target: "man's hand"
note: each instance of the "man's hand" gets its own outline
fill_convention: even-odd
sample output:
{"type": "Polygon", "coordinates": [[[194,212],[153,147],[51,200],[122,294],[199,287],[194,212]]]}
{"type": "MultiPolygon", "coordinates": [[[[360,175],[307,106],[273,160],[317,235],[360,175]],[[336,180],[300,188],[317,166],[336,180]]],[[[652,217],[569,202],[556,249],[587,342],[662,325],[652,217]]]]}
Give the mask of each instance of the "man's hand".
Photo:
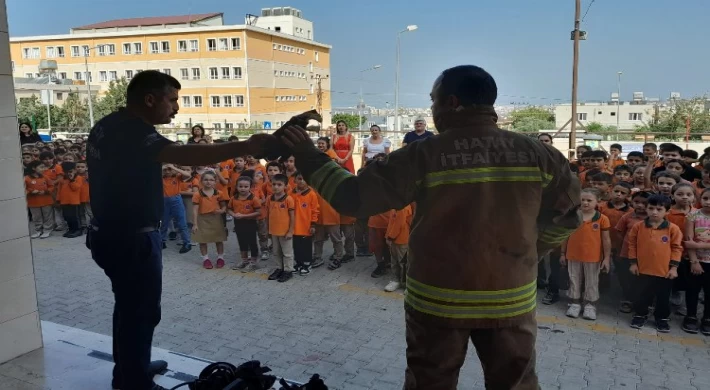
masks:
{"type": "Polygon", "coordinates": [[[285,145],[291,149],[295,149],[299,145],[303,145],[307,144],[315,148],[315,147],[307,132],[299,126],[290,126],[285,128],[282,137],[281,135],[281,140],[285,145]]]}
{"type": "Polygon", "coordinates": [[[278,149],[280,146],[280,142],[276,136],[269,134],[255,134],[245,141],[248,145],[249,153],[257,158],[263,157],[268,153],[275,149],[278,149]]]}

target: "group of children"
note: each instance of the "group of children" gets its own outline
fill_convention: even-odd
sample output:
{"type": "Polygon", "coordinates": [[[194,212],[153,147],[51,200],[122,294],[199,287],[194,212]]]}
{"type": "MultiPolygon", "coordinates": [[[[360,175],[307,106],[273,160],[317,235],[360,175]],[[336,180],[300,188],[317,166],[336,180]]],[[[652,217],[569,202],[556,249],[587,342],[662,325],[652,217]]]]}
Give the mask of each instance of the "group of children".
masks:
{"type": "MultiPolygon", "coordinates": [[[[671,305],[681,306],[681,292],[685,292],[685,314],[681,329],[687,332],[710,335],[710,311],[706,309],[700,322],[697,317],[701,289],[707,292],[710,287],[710,152],[699,158],[696,152],[683,149],[672,143],[657,145],[649,142],[643,146],[643,152],[629,152],[625,161],[620,158],[622,147],[618,143],[610,146],[610,156],[604,151],[581,145],[577,150],[578,160],[570,163],[571,170],[578,175],[582,186],[581,200],[582,226],[567,239],[559,250],[551,255],[559,258],[559,263],[569,275],[568,295],[571,300],[566,315],[573,318],[597,319],[596,303],[599,298],[600,273],[610,273],[613,264],[622,292],[621,313],[633,313],[630,325],[635,328],[643,328],[652,309],[656,327],[659,332],[669,332],[671,305]]],[[[559,300],[557,293],[549,290],[542,303],[553,304],[559,300]]],[[[540,134],[539,139],[545,142],[548,135],[540,134]]]]}
{"type": "Polygon", "coordinates": [[[83,139],[77,139],[76,143],[70,140],[61,140],[50,143],[38,142],[34,144],[25,144],[22,148],[22,161],[24,170],[26,194],[29,213],[33,228],[31,238],[48,238],[54,230],[60,231],[65,229],[64,237],[71,238],[81,236],[92,216],[89,200],[89,182],[87,165],[85,160],[86,146],[83,139]]]}

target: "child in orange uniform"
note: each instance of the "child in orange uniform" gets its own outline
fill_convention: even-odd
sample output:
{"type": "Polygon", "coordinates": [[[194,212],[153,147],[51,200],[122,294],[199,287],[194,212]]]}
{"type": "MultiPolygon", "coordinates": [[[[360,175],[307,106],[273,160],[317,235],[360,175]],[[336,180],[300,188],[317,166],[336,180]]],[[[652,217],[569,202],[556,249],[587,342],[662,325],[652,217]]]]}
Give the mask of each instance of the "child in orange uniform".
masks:
{"type": "Polygon", "coordinates": [[[55,230],[64,230],[66,227],[66,222],[63,217],[61,206],[59,206],[57,197],[58,197],[59,184],[63,177],[62,167],[56,163],[56,156],[51,152],[47,152],[45,151],[40,154],[39,158],[44,166],[43,176],[49,180],[49,184],[52,188],[53,192],[52,195],[55,201],[54,211],[55,225],[55,230]]]}
{"type": "Polygon", "coordinates": [[[610,174],[605,172],[601,172],[587,177],[590,181],[591,186],[589,187],[598,189],[601,197],[599,198],[600,203],[607,201],[609,201],[613,184],[614,176],[610,174]]]}
{"type": "Polygon", "coordinates": [[[634,309],[635,313],[630,325],[634,328],[640,329],[645,325],[649,311],[649,307],[655,302],[655,308],[654,313],[657,332],[666,333],[670,331],[669,319],[670,315],[670,297],[674,280],[678,276],[677,271],[683,251],[682,242],[683,237],[679,227],[669,222],[665,217],[671,206],[671,199],[663,195],[652,195],[648,200],[646,220],[633,226],[627,238],[629,244],[630,272],[637,277],[636,284],[638,294],[634,303],[634,309]]]}
{"type": "Polygon", "coordinates": [[[80,161],[76,163],[77,175],[82,177],[84,180],[81,191],[81,205],[79,209],[80,221],[82,229],[86,229],[93,218],[93,215],[90,204],[89,180],[88,169],[88,164],[84,161],[80,161]]]}
{"type": "Polygon", "coordinates": [[[340,267],[344,251],[343,240],[340,231],[340,215],[332,208],[333,207],[318,194],[319,210],[320,210],[314,238],[314,252],[312,268],[318,268],[324,264],[323,253],[323,246],[326,240],[330,239],[333,245],[334,253],[330,260],[328,267],[331,271],[340,267]]]}
{"type": "Polygon", "coordinates": [[[206,171],[201,176],[200,182],[201,186],[200,190],[193,195],[193,214],[194,216],[192,229],[194,241],[199,243],[200,251],[203,258],[203,268],[212,270],[213,266],[208,254],[208,243],[215,243],[217,251],[217,255],[216,268],[223,268],[225,264],[224,259],[224,243],[227,239],[227,232],[224,226],[224,215],[226,212],[226,204],[229,199],[225,193],[216,189],[216,185],[218,178],[218,174],[210,171],[206,171]]]}
{"type": "Polygon", "coordinates": [[[338,157],[334,150],[332,150],[330,143],[330,139],[327,137],[320,137],[317,141],[317,145],[318,149],[327,154],[332,160],[336,160],[338,157]]]}
{"type": "Polygon", "coordinates": [[[633,304],[635,293],[633,289],[633,278],[629,271],[630,265],[628,255],[628,241],[626,240],[628,233],[634,225],[642,221],[647,217],[646,211],[647,199],[653,194],[646,191],[640,191],[632,194],[631,201],[632,211],[623,215],[615,227],[615,232],[621,240],[621,248],[619,254],[619,263],[616,269],[617,276],[622,292],[622,298],[619,311],[623,313],[631,313],[633,309],[633,304]]]}
{"type": "Polygon", "coordinates": [[[284,162],[284,168],[285,168],[283,173],[288,177],[288,186],[289,192],[296,188],[295,185],[295,175],[297,171],[295,164],[295,157],[291,156],[284,162]]]}
{"type": "Polygon", "coordinates": [[[315,225],[318,220],[319,210],[319,206],[318,197],[313,189],[308,186],[300,172],[296,171],[291,175],[294,179],[295,188],[291,191],[291,196],[294,200],[295,208],[295,220],[293,241],[293,245],[295,264],[295,269],[300,275],[304,276],[309,274],[311,270],[311,264],[313,253],[313,244],[312,237],[315,232],[315,225]]]}
{"type": "Polygon", "coordinates": [[[293,238],[295,226],[295,204],[293,198],[286,193],[286,188],[288,179],[285,175],[279,174],[275,174],[271,181],[273,193],[267,200],[269,233],[272,237],[273,253],[274,260],[276,264],[276,268],[268,277],[269,280],[276,280],[282,283],[291,279],[294,271],[293,244],[293,238]]]}
{"type": "Polygon", "coordinates": [[[381,214],[370,216],[368,220],[369,234],[369,239],[370,251],[374,253],[377,265],[376,269],[371,273],[371,277],[378,278],[385,275],[390,267],[391,260],[389,251],[386,245],[386,233],[393,210],[389,210],[381,214]]]}
{"type": "Polygon", "coordinates": [[[187,227],[191,231],[193,224],[194,217],[192,200],[194,193],[198,191],[200,187],[200,175],[196,170],[188,166],[181,166],[182,170],[190,172],[190,175],[182,179],[179,183],[179,189],[185,210],[187,227]]]}
{"type": "Polygon", "coordinates": [[[236,234],[241,254],[241,263],[236,263],[231,269],[242,270],[242,272],[250,272],[258,269],[257,262],[259,253],[259,249],[257,245],[257,219],[261,214],[261,210],[262,206],[261,201],[251,190],[253,181],[251,177],[246,175],[237,179],[235,183],[235,195],[230,199],[227,210],[234,220],[234,230],[236,234]]]}
{"type": "Polygon", "coordinates": [[[31,238],[49,238],[54,225],[54,211],[53,207],[54,201],[52,195],[52,187],[47,179],[42,175],[43,165],[38,161],[30,161],[25,168],[25,186],[26,190],[27,204],[31,214],[34,228],[31,238]]]}
{"type": "MultiPolygon", "coordinates": [[[[256,171],[260,171],[262,175],[262,179],[267,177],[267,170],[254,156],[250,155],[246,155],[245,157],[246,163],[246,169],[256,171]]],[[[256,179],[256,174],[255,177],[256,179]]]]}
{"type": "Polygon", "coordinates": [[[81,203],[81,190],[84,181],[82,177],[76,175],[76,164],[72,162],[64,162],[62,165],[62,170],[64,173],[63,179],[59,183],[58,200],[61,206],[64,218],[68,226],[68,230],[63,236],[67,238],[73,238],[81,236],[82,232],[80,226],[79,211],[79,207],[81,203]]]}
{"type": "Polygon", "coordinates": [[[402,209],[393,212],[390,218],[386,234],[386,239],[391,255],[391,266],[394,278],[385,286],[385,291],[389,292],[393,292],[400,288],[405,288],[406,284],[408,243],[411,223],[413,215],[412,211],[412,207],[409,205],[402,209]]]}
{"type": "Polygon", "coordinates": [[[599,191],[595,189],[583,189],[581,195],[581,208],[583,219],[583,225],[571,235],[562,245],[562,253],[560,259],[562,265],[567,264],[570,282],[568,294],[572,301],[567,311],[566,316],[577,319],[582,309],[582,303],[586,302],[583,313],[583,318],[589,320],[596,320],[596,309],[595,304],[599,297],[599,271],[608,272],[610,265],[611,241],[609,231],[610,227],[609,218],[596,210],[600,198],[599,191]],[[584,284],[584,291],[581,290],[584,284]]]}
{"type": "MultiPolygon", "coordinates": [[[[229,181],[229,187],[231,190],[230,196],[234,196],[237,193],[236,188],[238,179],[245,170],[245,166],[246,162],[244,157],[236,157],[234,160],[234,169],[230,172],[229,181]]],[[[253,173],[251,177],[253,183],[253,173]]]]}

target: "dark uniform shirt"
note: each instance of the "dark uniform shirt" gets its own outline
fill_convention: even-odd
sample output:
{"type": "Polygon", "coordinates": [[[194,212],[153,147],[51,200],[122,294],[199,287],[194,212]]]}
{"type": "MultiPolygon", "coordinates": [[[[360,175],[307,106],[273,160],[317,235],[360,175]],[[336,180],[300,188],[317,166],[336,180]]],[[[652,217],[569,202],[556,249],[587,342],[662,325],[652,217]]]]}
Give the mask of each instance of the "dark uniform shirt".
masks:
{"type": "Polygon", "coordinates": [[[103,229],[119,230],[128,229],[138,229],[151,226],[157,226],[163,215],[163,194],[162,167],[156,158],[162,148],[172,143],[156,131],[155,127],[121,109],[101,119],[90,132],[87,149],[87,161],[92,180],[90,181],[91,205],[96,225],[103,229]]]}
{"type": "Polygon", "coordinates": [[[413,142],[421,140],[426,139],[434,135],[434,133],[430,131],[426,131],[420,135],[417,134],[416,131],[411,131],[407,133],[406,133],[403,140],[404,143],[409,144],[413,143],[413,142]]]}

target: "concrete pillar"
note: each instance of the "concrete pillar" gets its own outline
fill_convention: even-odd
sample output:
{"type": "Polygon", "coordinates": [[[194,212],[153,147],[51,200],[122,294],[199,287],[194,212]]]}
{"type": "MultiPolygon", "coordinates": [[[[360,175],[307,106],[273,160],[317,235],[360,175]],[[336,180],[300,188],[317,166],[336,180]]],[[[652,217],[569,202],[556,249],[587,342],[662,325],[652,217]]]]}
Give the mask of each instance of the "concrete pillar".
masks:
{"type": "Polygon", "coordinates": [[[0,363],[4,362],[41,347],[42,341],[33,268],[33,263],[27,216],[27,212],[21,163],[21,155],[9,46],[8,26],[5,0],[0,0],[0,181],[0,253],[0,363]]]}

